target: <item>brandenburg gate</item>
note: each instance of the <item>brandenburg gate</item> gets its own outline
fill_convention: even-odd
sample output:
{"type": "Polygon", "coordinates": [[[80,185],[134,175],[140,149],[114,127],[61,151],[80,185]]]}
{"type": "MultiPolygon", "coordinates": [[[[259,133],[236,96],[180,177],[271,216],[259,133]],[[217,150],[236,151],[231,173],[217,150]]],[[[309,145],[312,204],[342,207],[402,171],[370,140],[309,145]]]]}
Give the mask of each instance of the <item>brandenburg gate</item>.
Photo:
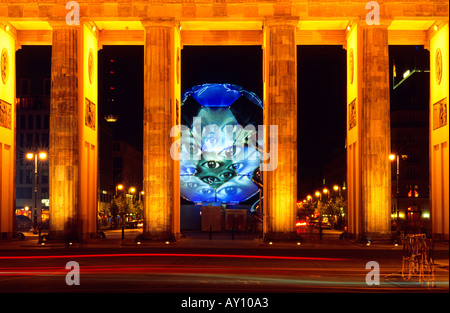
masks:
{"type": "Polygon", "coordinates": [[[163,240],[177,237],[180,232],[180,193],[179,162],[171,158],[170,147],[177,138],[169,136],[171,128],[180,123],[180,51],[187,45],[258,45],[263,49],[264,125],[278,125],[278,157],[276,169],[264,172],[264,235],[272,240],[293,238],[295,233],[297,190],[297,45],[341,45],[347,52],[347,159],[348,231],[353,236],[384,236],[390,232],[391,207],[390,118],[388,45],[423,45],[430,51],[430,141],[429,145],[432,231],[435,236],[449,238],[449,167],[447,105],[449,94],[449,48],[448,1],[409,1],[387,0],[382,1],[242,0],[83,0],[75,1],[43,0],[1,0],[0,5],[0,41],[1,63],[0,103],[0,233],[2,238],[11,238],[14,233],[16,141],[16,67],[15,52],[24,45],[52,45],[49,172],[50,196],[50,238],[60,239],[69,233],[76,233],[84,239],[92,238],[97,231],[98,85],[98,51],[104,45],[144,45],[144,195],[144,238],[163,240]]]}

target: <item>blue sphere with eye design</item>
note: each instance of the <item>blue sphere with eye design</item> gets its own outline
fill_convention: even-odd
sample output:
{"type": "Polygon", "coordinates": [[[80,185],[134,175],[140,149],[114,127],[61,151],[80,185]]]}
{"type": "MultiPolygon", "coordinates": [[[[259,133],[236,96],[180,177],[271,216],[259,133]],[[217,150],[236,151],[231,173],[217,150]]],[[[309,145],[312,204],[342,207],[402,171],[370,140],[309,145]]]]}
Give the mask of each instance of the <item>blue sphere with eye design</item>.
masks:
{"type": "Polygon", "coordinates": [[[255,184],[254,179],[259,170],[262,154],[262,134],[258,135],[258,125],[262,124],[262,115],[263,109],[262,102],[257,95],[239,86],[230,84],[202,84],[183,91],[181,99],[181,117],[183,129],[181,133],[180,144],[180,189],[182,197],[193,202],[215,202],[238,203],[250,198],[259,191],[259,187],[255,184]]]}

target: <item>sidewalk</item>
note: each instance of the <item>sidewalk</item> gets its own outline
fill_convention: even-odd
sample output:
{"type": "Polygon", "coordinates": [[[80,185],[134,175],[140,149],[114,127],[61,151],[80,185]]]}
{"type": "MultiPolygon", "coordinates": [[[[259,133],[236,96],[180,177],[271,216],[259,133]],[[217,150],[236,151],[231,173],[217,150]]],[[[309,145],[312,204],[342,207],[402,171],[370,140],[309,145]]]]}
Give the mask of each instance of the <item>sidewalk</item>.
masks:
{"type": "MultiPolygon", "coordinates": [[[[256,234],[240,233],[234,234],[234,240],[232,233],[212,233],[210,238],[209,232],[187,232],[183,237],[178,239],[174,242],[160,242],[144,241],[137,243],[134,239],[142,232],[139,230],[131,229],[127,229],[123,241],[121,230],[105,231],[106,239],[94,239],[84,243],[74,243],[73,247],[91,248],[95,249],[99,248],[156,247],[204,248],[253,249],[346,249],[352,249],[402,250],[404,246],[385,243],[373,243],[369,245],[359,243],[355,240],[341,239],[333,235],[325,234],[322,240],[316,239],[308,239],[304,242],[290,241],[292,242],[264,242],[261,237],[256,234]]],[[[51,248],[66,248],[67,246],[63,243],[52,243],[48,242],[43,245],[38,244],[38,236],[30,233],[25,233],[26,237],[24,241],[17,238],[6,240],[0,240],[0,250],[4,249],[51,248]]],[[[449,250],[449,244],[437,242],[435,245],[435,250],[449,250]]]]}

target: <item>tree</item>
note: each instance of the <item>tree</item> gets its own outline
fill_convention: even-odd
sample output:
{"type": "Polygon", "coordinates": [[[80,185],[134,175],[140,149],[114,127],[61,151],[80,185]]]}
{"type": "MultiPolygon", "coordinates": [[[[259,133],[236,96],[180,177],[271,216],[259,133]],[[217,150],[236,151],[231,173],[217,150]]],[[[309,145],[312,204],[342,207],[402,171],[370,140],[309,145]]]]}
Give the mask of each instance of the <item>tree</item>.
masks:
{"type": "Polygon", "coordinates": [[[112,217],[112,220],[115,227],[117,227],[117,217],[121,215],[123,219],[130,210],[130,205],[125,195],[120,195],[113,198],[110,205],[109,206],[109,211],[112,217]]]}
{"type": "Polygon", "coordinates": [[[306,203],[302,203],[301,207],[297,210],[297,215],[300,217],[309,217],[315,213],[316,207],[316,203],[312,202],[304,202],[306,203]]]}
{"type": "Polygon", "coordinates": [[[143,202],[140,200],[134,200],[131,202],[130,209],[130,213],[136,217],[136,219],[141,219],[143,211],[143,202]]]}
{"type": "Polygon", "coordinates": [[[116,226],[116,220],[119,213],[119,206],[116,198],[114,197],[111,202],[108,208],[111,216],[112,216],[112,219],[111,228],[113,225],[116,226]]]}
{"type": "Polygon", "coordinates": [[[321,215],[327,215],[333,217],[333,218],[337,224],[337,228],[341,228],[343,224],[343,214],[345,214],[346,210],[346,203],[343,197],[342,196],[338,196],[338,197],[331,198],[320,207],[319,211],[321,215]]]}

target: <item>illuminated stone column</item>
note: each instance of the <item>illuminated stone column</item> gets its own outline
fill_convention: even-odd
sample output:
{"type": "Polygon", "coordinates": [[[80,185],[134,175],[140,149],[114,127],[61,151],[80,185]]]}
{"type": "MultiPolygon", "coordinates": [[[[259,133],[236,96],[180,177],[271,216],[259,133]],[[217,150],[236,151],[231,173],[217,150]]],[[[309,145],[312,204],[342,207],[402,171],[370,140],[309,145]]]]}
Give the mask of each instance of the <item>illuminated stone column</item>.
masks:
{"type": "Polygon", "coordinates": [[[448,240],[449,236],[449,138],[448,111],[449,87],[449,27],[448,19],[446,23],[438,23],[432,27],[432,32],[430,35],[430,187],[432,232],[435,239],[441,239],[448,240]]]}
{"type": "Polygon", "coordinates": [[[16,70],[15,63],[16,41],[15,29],[10,25],[0,23],[0,239],[7,239],[12,238],[14,229],[15,207],[15,176],[16,146],[15,142],[16,136],[15,111],[15,100],[16,70]]]}
{"type": "Polygon", "coordinates": [[[53,22],[51,25],[53,29],[52,42],[51,77],[50,126],[49,132],[50,136],[49,149],[49,203],[50,222],[49,239],[62,239],[69,234],[73,235],[77,233],[78,205],[78,178],[79,162],[78,139],[78,92],[79,86],[78,82],[79,76],[78,55],[81,27],[75,26],[68,26],[63,22],[53,22]]]}
{"type": "Polygon", "coordinates": [[[50,213],[50,239],[63,239],[69,237],[85,240],[93,237],[97,230],[96,222],[97,196],[97,60],[97,40],[90,27],[84,24],[77,26],[68,26],[65,21],[57,22],[52,20],[51,25],[53,29],[51,71],[52,84],[50,110],[49,179],[50,213]]]}
{"type": "Polygon", "coordinates": [[[387,25],[367,25],[364,21],[352,26],[347,36],[347,60],[348,64],[347,91],[347,154],[348,208],[348,232],[356,237],[363,236],[370,238],[387,236],[390,230],[391,196],[391,165],[389,160],[390,148],[390,117],[389,84],[388,37],[387,25]]]}
{"type": "Polygon", "coordinates": [[[179,27],[175,21],[147,21],[141,21],[145,29],[144,68],[144,138],[143,142],[144,156],[144,190],[145,194],[144,209],[144,224],[143,235],[146,240],[170,240],[175,238],[179,232],[179,208],[180,204],[179,187],[179,162],[171,158],[170,149],[175,139],[170,136],[171,128],[179,123],[180,83],[179,71],[180,45],[179,27]]]}
{"type": "Polygon", "coordinates": [[[296,237],[295,228],[297,193],[297,62],[295,35],[298,19],[281,19],[266,20],[264,28],[264,122],[266,129],[264,148],[273,158],[276,148],[278,156],[276,164],[271,160],[272,165],[266,167],[263,174],[264,184],[264,226],[265,240],[277,240],[292,239],[296,237]],[[270,132],[270,125],[278,126],[277,144],[273,138],[269,142],[270,132]]]}

